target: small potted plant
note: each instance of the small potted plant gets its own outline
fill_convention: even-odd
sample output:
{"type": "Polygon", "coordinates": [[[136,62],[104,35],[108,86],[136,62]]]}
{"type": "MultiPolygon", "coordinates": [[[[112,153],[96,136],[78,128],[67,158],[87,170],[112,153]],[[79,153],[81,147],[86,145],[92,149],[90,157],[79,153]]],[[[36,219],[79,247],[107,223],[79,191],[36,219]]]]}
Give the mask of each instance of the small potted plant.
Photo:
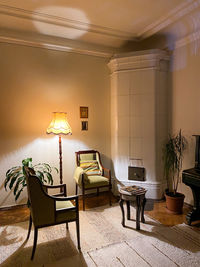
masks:
{"type": "Polygon", "coordinates": [[[163,150],[164,170],[164,174],[166,178],[167,182],[167,187],[168,187],[165,193],[166,201],[166,207],[169,212],[174,214],[178,214],[182,213],[182,209],[184,201],[184,197],[186,197],[181,193],[177,192],[179,182],[181,178],[180,175],[181,175],[182,165],[184,153],[187,147],[187,142],[186,138],[182,135],[181,129],[180,129],[178,134],[173,136],[171,135],[170,134],[167,143],[164,145],[163,150]]]}
{"type": "Polygon", "coordinates": [[[6,173],[6,178],[4,182],[4,186],[5,190],[7,190],[7,186],[11,191],[13,188],[13,193],[15,197],[16,202],[25,187],[27,186],[26,182],[25,171],[24,167],[26,166],[31,168],[35,171],[35,175],[40,179],[42,183],[48,183],[52,185],[53,184],[53,180],[51,172],[54,170],[58,173],[58,169],[54,167],[51,167],[49,164],[45,163],[41,163],[34,165],[32,163],[32,158],[27,158],[23,160],[22,161],[22,166],[16,166],[9,169],[6,173]]]}

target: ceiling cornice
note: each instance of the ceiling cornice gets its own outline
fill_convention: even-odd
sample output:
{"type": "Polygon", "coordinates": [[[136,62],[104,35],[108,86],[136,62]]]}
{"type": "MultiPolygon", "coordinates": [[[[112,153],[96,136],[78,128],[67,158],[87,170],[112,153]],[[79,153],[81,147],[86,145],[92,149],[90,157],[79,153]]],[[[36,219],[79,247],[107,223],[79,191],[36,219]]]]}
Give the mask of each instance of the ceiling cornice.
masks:
{"type": "Polygon", "coordinates": [[[165,28],[170,25],[174,23],[178,20],[187,15],[193,11],[200,6],[200,1],[198,0],[190,0],[182,3],[175,8],[171,10],[168,14],[161,17],[156,21],[149,25],[141,31],[138,35],[138,39],[141,40],[145,39],[145,38],[149,37],[165,28]]]}
{"type": "Polygon", "coordinates": [[[175,50],[179,48],[187,45],[188,44],[192,44],[190,43],[196,42],[195,44],[197,49],[199,49],[200,45],[199,41],[200,39],[200,30],[199,30],[195,32],[194,32],[175,42],[175,50]]]}
{"type": "Polygon", "coordinates": [[[108,64],[109,69],[110,67],[111,73],[121,72],[124,71],[126,72],[131,70],[152,68],[157,69],[159,69],[163,71],[167,71],[166,65],[164,64],[160,64],[161,61],[166,61],[166,62],[170,60],[170,58],[169,54],[165,51],[158,49],[153,49],[149,50],[146,50],[134,52],[125,53],[117,54],[112,58],[108,64]]]}
{"type": "Polygon", "coordinates": [[[129,40],[133,34],[129,32],[117,30],[112,28],[104,27],[92,24],[82,22],[75,20],[68,19],[63,17],[51,15],[40,12],[27,10],[10,6],[6,5],[0,4],[0,14],[4,14],[5,15],[34,21],[41,22],[63,27],[75,29],[102,35],[105,35],[119,39],[125,40],[129,40]]]}
{"type": "MultiPolygon", "coordinates": [[[[6,15],[14,18],[25,19],[32,21],[36,21],[53,25],[85,31],[92,33],[110,37],[127,41],[131,40],[134,41],[139,41],[151,36],[155,34],[165,28],[174,23],[178,20],[189,14],[193,11],[200,6],[200,0],[189,0],[183,2],[164,16],[163,16],[153,23],[149,25],[140,32],[134,40],[131,36],[135,35],[134,33],[116,30],[116,29],[109,28],[73,20],[57,16],[47,14],[40,12],[27,10],[19,8],[6,5],[0,4],[0,14],[6,15]]],[[[44,35],[43,41],[32,39],[27,39],[26,36],[9,36],[6,34],[0,34],[0,42],[8,43],[12,43],[29,46],[71,52],[90,55],[108,58],[112,56],[113,52],[111,50],[105,51],[105,52],[97,47],[97,48],[88,45],[88,49],[84,46],[78,45],[78,46],[71,44],[60,42],[49,41],[47,37],[44,35]]],[[[197,38],[195,34],[195,38],[191,33],[190,37],[187,37],[179,42],[176,43],[176,47],[182,45],[182,43],[189,42],[189,39],[197,38]]],[[[54,35],[54,39],[56,38],[54,35]]]]}
{"type": "Polygon", "coordinates": [[[113,54],[114,53],[103,51],[98,51],[94,49],[88,48],[75,47],[71,45],[59,44],[54,43],[50,42],[37,41],[33,40],[29,40],[21,37],[17,37],[7,36],[0,35],[0,43],[5,43],[21,45],[46,49],[61,51],[73,53],[83,54],[86,55],[94,56],[106,58],[111,58],[113,54]]]}

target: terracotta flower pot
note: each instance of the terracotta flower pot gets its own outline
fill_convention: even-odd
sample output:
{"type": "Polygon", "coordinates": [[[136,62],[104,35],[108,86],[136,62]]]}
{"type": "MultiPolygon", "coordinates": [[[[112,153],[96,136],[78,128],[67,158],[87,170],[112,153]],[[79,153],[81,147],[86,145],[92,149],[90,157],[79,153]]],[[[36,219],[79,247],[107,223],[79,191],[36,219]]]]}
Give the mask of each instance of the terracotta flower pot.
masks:
{"type": "Polygon", "coordinates": [[[172,193],[167,193],[165,194],[166,202],[166,208],[169,213],[176,214],[181,214],[182,212],[183,205],[185,196],[181,193],[176,193],[175,197],[172,193]]]}

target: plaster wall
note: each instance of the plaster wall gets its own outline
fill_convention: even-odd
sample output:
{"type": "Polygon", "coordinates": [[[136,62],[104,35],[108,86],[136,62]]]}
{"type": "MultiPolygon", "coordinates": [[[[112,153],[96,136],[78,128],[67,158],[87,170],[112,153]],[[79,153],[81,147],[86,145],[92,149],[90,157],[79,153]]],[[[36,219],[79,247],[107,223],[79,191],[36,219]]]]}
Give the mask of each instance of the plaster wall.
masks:
{"type": "MultiPolygon", "coordinates": [[[[191,42],[176,48],[173,55],[173,59],[171,71],[172,79],[171,106],[171,112],[169,120],[169,125],[171,125],[172,132],[177,132],[181,128],[188,141],[188,148],[184,156],[183,169],[188,169],[194,167],[195,155],[195,138],[191,136],[194,134],[200,134],[200,125],[199,121],[200,113],[200,107],[199,103],[200,99],[200,77],[199,73],[200,65],[200,51],[199,40],[196,39],[191,42]]],[[[185,202],[193,205],[193,199],[191,189],[187,186],[181,183],[178,190],[182,192],[186,195],[185,202]]]]}
{"type": "MultiPolygon", "coordinates": [[[[58,142],[58,136],[50,135],[46,135],[46,130],[51,120],[53,111],[65,111],[68,115],[68,120],[72,128],[73,134],[70,136],[62,136],[63,154],[63,179],[68,188],[68,194],[74,194],[75,186],[73,179],[73,174],[75,166],[75,151],[86,149],[98,149],[103,155],[103,162],[106,167],[110,167],[110,80],[106,59],[97,57],[56,51],[39,48],[25,47],[12,44],[4,44],[0,43],[0,50],[1,55],[0,66],[0,174],[0,207],[15,205],[13,194],[4,190],[3,185],[6,171],[12,167],[21,164],[21,160],[27,157],[32,157],[34,163],[45,162],[57,167],[59,166],[58,142]],[[81,131],[81,121],[79,111],[80,106],[89,106],[88,131],[81,131]]],[[[26,203],[26,191],[22,195],[17,204],[26,203]]],[[[55,184],[59,182],[59,175],[54,175],[55,184]]]]}

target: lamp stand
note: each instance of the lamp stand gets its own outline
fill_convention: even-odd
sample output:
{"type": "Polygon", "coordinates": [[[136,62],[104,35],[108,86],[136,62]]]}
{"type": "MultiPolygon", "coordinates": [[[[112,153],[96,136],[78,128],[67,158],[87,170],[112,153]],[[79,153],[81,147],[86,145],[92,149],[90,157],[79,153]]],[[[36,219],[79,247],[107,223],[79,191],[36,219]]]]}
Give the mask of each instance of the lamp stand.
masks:
{"type": "Polygon", "coordinates": [[[62,147],[61,138],[61,134],[59,134],[59,153],[60,167],[60,184],[63,184],[62,167],[62,147]]]}

